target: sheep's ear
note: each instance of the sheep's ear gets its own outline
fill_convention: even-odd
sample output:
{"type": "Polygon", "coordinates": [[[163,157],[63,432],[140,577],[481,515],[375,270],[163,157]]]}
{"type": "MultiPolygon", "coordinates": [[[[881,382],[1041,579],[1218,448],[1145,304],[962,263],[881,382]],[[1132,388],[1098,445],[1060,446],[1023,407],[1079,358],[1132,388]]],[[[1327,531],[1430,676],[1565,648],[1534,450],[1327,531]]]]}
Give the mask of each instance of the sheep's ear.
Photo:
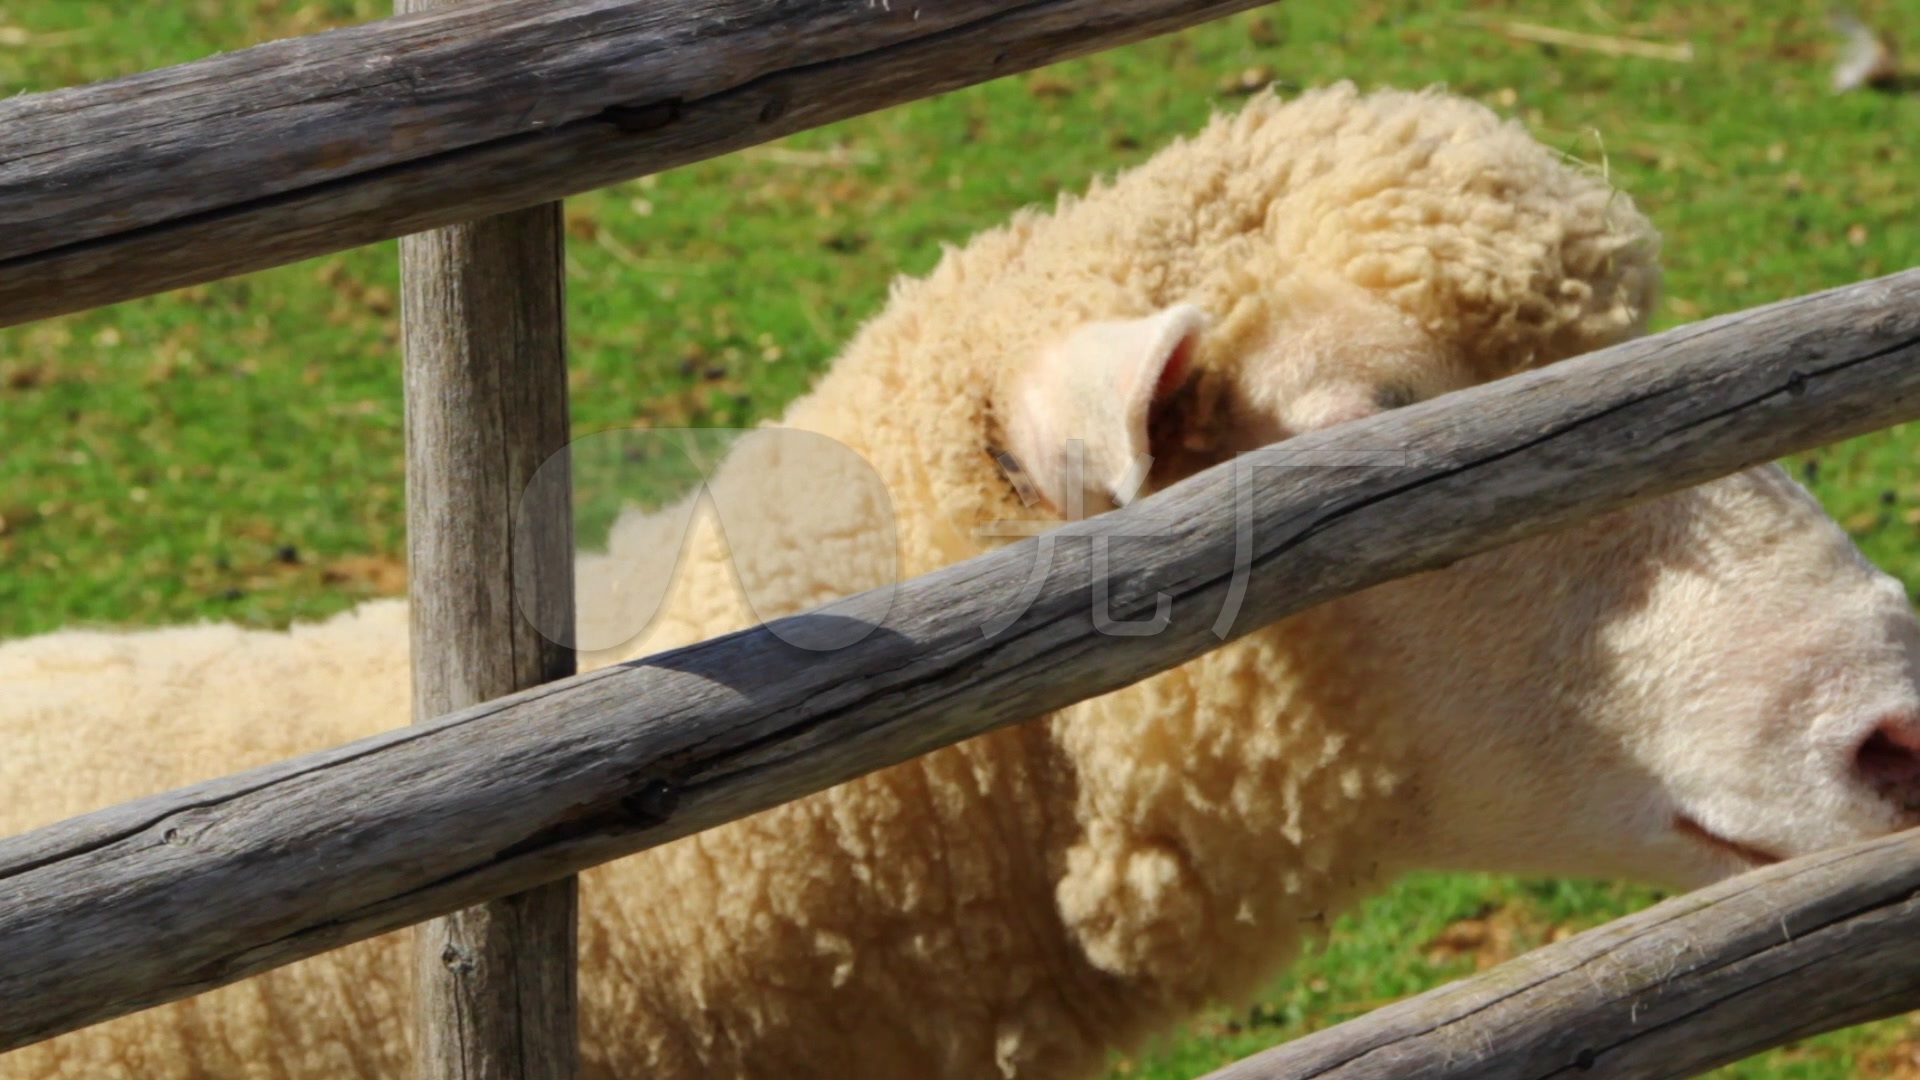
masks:
{"type": "Polygon", "coordinates": [[[1151,459],[1147,421],[1153,405],[1180,385],[1206,317],[1197,307],[1182,304],[1142,318],[1092,322],[1080,326],[1045,351],[1013,385],[1006,421],[1007,447],[1040,496],[1071,518],[1125,504],[1139,488],[1151,459]]]}

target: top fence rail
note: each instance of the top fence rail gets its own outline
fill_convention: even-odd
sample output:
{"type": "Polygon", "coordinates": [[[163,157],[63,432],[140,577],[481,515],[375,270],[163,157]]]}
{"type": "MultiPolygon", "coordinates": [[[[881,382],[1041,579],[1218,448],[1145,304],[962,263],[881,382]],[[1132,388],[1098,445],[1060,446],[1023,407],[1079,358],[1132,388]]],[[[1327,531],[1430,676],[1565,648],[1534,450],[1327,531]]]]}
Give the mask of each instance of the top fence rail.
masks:
{"type": "Polygon", "coordinates": [[[123,78],[0,101],[0,325],[9,325],[247,272],[567,196],[743,148],[813,127],[1258,7],[1264,0],[728,0],[496,0],[398,17],[266,44],[123,78]]]}

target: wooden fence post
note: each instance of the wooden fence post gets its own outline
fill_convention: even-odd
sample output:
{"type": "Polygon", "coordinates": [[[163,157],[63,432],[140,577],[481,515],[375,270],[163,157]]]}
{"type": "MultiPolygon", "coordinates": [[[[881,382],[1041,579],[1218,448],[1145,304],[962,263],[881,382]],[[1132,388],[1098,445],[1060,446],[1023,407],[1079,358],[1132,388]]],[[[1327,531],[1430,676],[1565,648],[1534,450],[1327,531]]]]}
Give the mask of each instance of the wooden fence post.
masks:
{"type": "MultiPolygon", "coordinates": [[[[543,636],[520,610],[523,603],[538,611],[540,626],[572,625],[572,534],[569,484],[543,484],[536,494],[547,503],[522,514],[516,503],[541,464],[566,446],[569,430],[564,344],[564,272],[561,203],[555,203],[401,238],[413,717],[416,723],[575,672],[574,654],[543,636]],[[525,537],[512,535],[521,522],[534,526],[525,537]]],[[[577,1070],[575,878],[567,878],[422,924],[416,932],[416,1074],[424,1080],[573,1080],[577,1070]]]]}

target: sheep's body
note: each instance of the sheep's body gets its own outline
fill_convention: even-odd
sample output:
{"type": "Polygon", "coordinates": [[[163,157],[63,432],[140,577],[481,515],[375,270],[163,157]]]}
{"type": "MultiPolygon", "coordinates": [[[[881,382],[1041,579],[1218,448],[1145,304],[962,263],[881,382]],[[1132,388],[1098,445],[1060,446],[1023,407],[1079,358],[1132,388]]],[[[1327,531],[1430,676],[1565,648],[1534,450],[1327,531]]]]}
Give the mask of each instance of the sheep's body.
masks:
{"type": "MultiPolygon", "coordinates": [[[[1076,1076],[1204,999],[1248,993],[1331,913],[1409,865],[1482,864],[1703,875],[1731,869],[1663,835],[1618,839],[1650,800],[1637,792],[1572,790],[1566,813],[1595,812],[1562,836],[1530,837],[1526,812],[1478,795],[1490,782],[1552,807],[1532,784],[1591,784],[1597,744],[1658,742],[1633,732],[1690,685],[1686,675],[1624,681],[1607,666],[1616,647],[1679,664],[1701,634],[1666,624],[1701,606],[1792,604],[1787,585],[1754,589],[1750,569],[1790,548],[1806,566],[1782,577],[1832,598],[1797,627],[1866,660],[1846,713],[1907,706],[1906,628],[1839,533],[1776,473],[1763,471],[1306,612],[1141,684],[587,873],[581,905],[583,1045],[589,1076],[1076,1076]],[[1591,867],[1612,844],[1645,857],[1591,867]]],[[[861,455],[891,498],[898,547],[882,532],[835,528],[808,538],[803,559],[779,532],[811,514],[870,524],[888,509],[845,460],[777,470],[778,438],[722,471],[727,504],[756,510],[726,523],[753,606],[741,602],[718,531],[702,516],[662,617],[635,643],[582,657],[586,667],[701,638],[978,553],[977,524],[1032,516],[983,451],[1007,434],[996,405],[1053,337],[1087,320],[1137,318],[1184,301],[1211,313],[1187,395],[1167,407],[1200,427],[1165,460],[1188,466],[1342,412],[1287,412],[1356,366],[1434,393],[1600,346],[1639,326],[1654,283],[1652,234],[1628,203],[1478,107],[1435,95],[1357,96],[1342,88],[1283,105],[1264,99],[1051,217],[1029,214],[948,256],[926,281],[906,283],[784,424],[830,437],[861,455]],[[1291,397],[1268,409],[1259,393],[1282,383],[1291,397]]],[[[391,600],[284,634],[206,627],[128,634],[65,632],[0,647],[0,784],[32,796],[0,807],[0,834],[407,722],[405,607],[391,600]]],[[[409,957],[396,934],[0,1058],[3,1077],[396,1077],[407,1066],[409,957]]],[[[613,585],[634,566],[658,573],[676,517],[623,518],[607,555],[581,561],[584,641],[620,640],[613,585]]],[[[1889,825],[1871,805],[1838,824],[1831,807],[1782,846],[1889,825]]],[[[1745,828],[1705,796],[1694,813],[1721,831],[1745,828]]]]}

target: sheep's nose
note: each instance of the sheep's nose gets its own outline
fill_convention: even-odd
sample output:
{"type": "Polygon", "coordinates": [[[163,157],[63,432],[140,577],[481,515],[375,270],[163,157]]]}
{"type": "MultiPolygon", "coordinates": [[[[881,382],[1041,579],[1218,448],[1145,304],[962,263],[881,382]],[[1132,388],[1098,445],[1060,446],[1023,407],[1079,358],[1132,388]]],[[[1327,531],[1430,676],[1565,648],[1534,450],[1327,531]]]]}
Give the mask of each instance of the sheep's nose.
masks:
{"type": "Polygon", "coordinates": [[[1920,715],[1904,713],[1883,718],[1856,752],[1854,764],[1857,772],[1874,790],[1897,805],[1908,815],[1920,814],[1920,715]]]}

